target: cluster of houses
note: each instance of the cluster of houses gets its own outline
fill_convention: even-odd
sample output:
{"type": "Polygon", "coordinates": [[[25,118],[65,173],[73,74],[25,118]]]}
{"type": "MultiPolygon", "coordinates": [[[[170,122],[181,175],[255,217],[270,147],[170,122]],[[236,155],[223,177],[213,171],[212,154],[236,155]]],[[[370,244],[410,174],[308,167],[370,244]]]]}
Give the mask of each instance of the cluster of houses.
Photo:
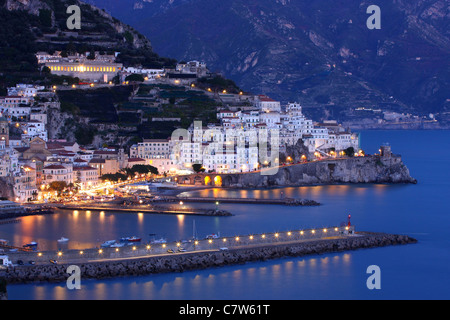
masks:
{"type": "Polygon", "coordinates": [[[0,98],[0,177],[13,185],[15,200],[23,202],[36,199],[43,198],[50,193],[52,182],[62,182],[66,185],[81,190],[94,188],[101,182],[100,177],[105,174],[113,174],[125,168],[140,164],[145,164],[145,160],[129,158],[122,148],[87,149],[74,142],[68,142],[64,140],[48,140],[47,113],[48,108],[60,108],[53,92],[49,92],[40,87],[30,85],[20,84],[8,89],[8,96],[0,98]]]}
{"type": "Polygon", "coordinates": [[[123,64],[115,62],[120,52],[115,52],[112,54],[106,54],[103,52],[92,52],[69,54],[58,51],[51,54],[44,52],[38,52],[36,55],[38,62],[42,67],[47,67],[52,74],[77,78],[84,82],[109,84],[114,77],[118,76],[121,84],[130,75],[137,74],[142,75],[145,81],[151,83],[157,81],[175,85],[189,85],[196,81],[197,78],[206,76],[209,72],[205,63],[197,61],[182,62],[177,64],[175,68],[165,69],[152,69],[135,66],[133,67],[124,67],[123,64]]]}
{"type": "MultiPolygon", "coordinates": [[[[14,187],[14,195],[18,201],[44,198],[50,191],[52,183],[57,181],[81,190],[92,189],[99,185],[101,176],[116,173],[120,170],[138,165],[152,165],[165,174],[177,174],[192,173],[194,163],[201,165],[203,170],[220,173],[235,173],[255,171],[265,166],[274,166],[281,163],[280,154],[286,154],[287,146],[294,146],[301,140],[310,153],[319,157],[336,155],[350,147],[359,151],[359,135],[344,128],[335,121],[316,123],[304,116],[301,105],[297,103],[282,104],[264,95],[229,94],[206,92],[223,102],[217,110],[218,124],[195,122],[186,130],[179,129],[166,139],[147,139],[130,147],[129,154],[120,148],[87,149],[74,142],[48,139],[47,112],[49,108],[59,108],[59,103],[53,90],[47,90],[43,87],[23,84],[8,88],[8,95],[0,98],[0,177],[9,180],[14,187]]],[[[48,67],[53,74],[77,77],[86,81],[107,82],[115,75],[142,74],[148,80],[188,87],[199,77],[206,76],[209,72],[204,63],[193,61],[179,63],[174,70],[159,70],[125,67],[115,62],[118,52],[111,55],[86,53],[69,56],[60,52],[51,54],[41,52],[36,55],[40,64],[48,67]]]]}
{"type": "MultiPolygon", "coordinates": [[[[24,147],[7,147],[2,149],[0,153],[0,177],[10,179],[14,186],[14,194],[17,201],[25,202],[30,200],[43,199],[50,191],[52,182],[62,182],[66,186],[81,190],[87,190],[97,187],[101,181],[101,176],[107,174],[114,174],[124,168],[133,167],[134,165],[145,164],[145,160],[129,158],[123,149],[106,148],[102,149],[86,149],[74,142],[68,142],[64,140],[56,140],[46,141],[36,136],[24,147]]],[[[6,123],[5,118],[0,118],[0,123],[6,123]]]]}
{"type": "Polygon", "coordinates": [[[310,154],[322,157],[337,156],[347,149],[352,147],[357,153],[360,149],[360,143],[359,134],[350,132],[335,121],[327,121],[323,123],[315,123],[304,116],[302,112],[302,107],[297,103],[290,103],[283,108],[280,102],[263,95],[252,97],[252,104],[230,106],[218,110],[216,117],[220,120],[219,124],[204,124],[195,121],[188,130],[178,130],[166,139],[148,139],[131,147],[130,157],[145,159],[147,163],[158,167],[160,172],[180,172],[192,170],[193,164],[201,164],[204,170],[219,173],[237,173],[253,171],[269,165],[274,166],[281,163],[280,154],[286,154],[287,146],[293,146],[301,139],[308,150],[308,158],[310,154]]]}

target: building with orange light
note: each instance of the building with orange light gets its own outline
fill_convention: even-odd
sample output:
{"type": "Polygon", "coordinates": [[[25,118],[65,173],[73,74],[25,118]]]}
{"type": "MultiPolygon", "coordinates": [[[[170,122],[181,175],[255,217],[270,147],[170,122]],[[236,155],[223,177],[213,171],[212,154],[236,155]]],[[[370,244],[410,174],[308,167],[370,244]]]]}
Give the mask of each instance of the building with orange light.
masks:
{"type": "Polygon", "coordinates": [[[64,61],[58,62],[49,62],[44,65],[49,68],[52,74],[63,76],[77,77],[81,80],[96,82],[102,82],[107,83],[113,79],[122,69],[123,65],[119,63],[106,62],[100,61],[94,61],[87,60],[82,62],[68,62],[64,61]]]}

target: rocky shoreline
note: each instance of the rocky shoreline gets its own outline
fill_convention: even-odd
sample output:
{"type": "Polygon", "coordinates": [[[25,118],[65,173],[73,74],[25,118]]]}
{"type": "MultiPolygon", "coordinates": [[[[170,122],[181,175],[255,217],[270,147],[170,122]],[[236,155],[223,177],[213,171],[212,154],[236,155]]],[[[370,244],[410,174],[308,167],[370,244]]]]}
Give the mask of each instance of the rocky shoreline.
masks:
{"type": "Polygon", "coordinates": [[[293,186],[327,185],[344,184],[411,184],[417,184],[417,180],[411,177],[409,170],[403,162],[400,156],[392,155],[390,157],[370,156],[312,162],[301,165],[295,165],[279,168],[276,174],[269,176],[263,176],[258,173],[251,173],[244,175],[237,175],[224,178],[229,187],[248,188],[284,187],[293,186]]]}
{"type": "MultiPolygon", "coordinates": [[[[127,276],[136,276],[163,273],[179,272],[231,265],[289,257],[297,257],[369,248],[381,247],[395,245],[415,244],[417,240],[405,235],[397,235],[378,233],[369,233],[365,232],[349,237],[334,239],[313,240],[305,242],[299,242],[267,244],[258,246],[220,251],[201,252],[134,259],[103,262],[94,262],[77,264],[81,270],[81,279],[102,279],[127,276]]],[[[68,265],[49,265],[19,266],[0,271],[0,278],[4,278],[8,284],[42,282],[65,282],[69,276],[66,272],[68,265]]]]}

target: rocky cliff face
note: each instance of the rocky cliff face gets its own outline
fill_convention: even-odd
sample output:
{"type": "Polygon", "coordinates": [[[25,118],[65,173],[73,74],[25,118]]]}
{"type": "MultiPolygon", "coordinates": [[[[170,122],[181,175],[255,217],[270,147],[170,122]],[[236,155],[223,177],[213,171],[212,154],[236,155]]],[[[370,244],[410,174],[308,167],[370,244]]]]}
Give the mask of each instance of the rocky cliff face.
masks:
{"type": "Polygon", "coordinates": [[[388,157],[370,156],[344,159],[313,162],[280,168],[276,174],[272,175],[261,175],[259,172],[242,175],[233,175],[222,177],[225,185],[231,187],[236,187],[255,188],[279,186],[294,186],[324,184],[359,183],[418,183],[410,174],[408,169],[402,161],[401,156],[394,156],[388,157]]]}
{"type": "Polygon", "coordinates": [[[10,200],[14,200],[14,191],[13,182],[12,178],[8,177],[0,177],[0,197],[9,199],[10,200]]]}
{"type": "MultiPolygon", "coordinates": [[[[90,24],[94,23],[107,25],[123,36],[125,32],[129,32],[133,36],[132,45],[136,48],[151,48],[151,44],[148,39],[140,35],[131,27],[122,23],[104,11],[96,7],[77,0],[5,0],[4,8],[10,11],[25,11],[32,15],[40,17],[44,9],[50,12],[50,20],[47,26],[54,28],[53,32],[59,32],[70,31],[65,26],[65,22],[70,15],[66,13],[66,8],[70,5],[76,5],[81,8],[82,24],[81,29],[74,31],[80,34],[84,34],[86,29],[90,29],[90,31],[95,31],[90,24]]],[[[103,42],[108,42],[127,43],[124,36],[121,38],[111,38],[103,42]]],[[[101,45],[102,40],[95,43],[101,45]]],[[[84,41],[88,44],[90,41],[84,41]]]]}

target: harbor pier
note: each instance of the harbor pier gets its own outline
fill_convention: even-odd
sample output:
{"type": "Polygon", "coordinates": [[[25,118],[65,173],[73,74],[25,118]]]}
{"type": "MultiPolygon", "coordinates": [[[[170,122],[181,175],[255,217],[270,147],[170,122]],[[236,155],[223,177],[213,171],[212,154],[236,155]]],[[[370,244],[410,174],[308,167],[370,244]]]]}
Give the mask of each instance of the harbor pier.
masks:
{"type": "Polygon", "coordinates": [[[313,200],[302,199],[288,198],[273,199],[265,198],[233,198],[211,197],[185,197],[179,196],[177,197],[171,197],[174,199],[168,198],[172,201],[178,201],[180,200],[187,203],[220,203],[243,204],[255,204],[276,205],[299,206],[316,206],[320,204],[313,200]]]}
{"type": "Polygon", "coordinates": [[[5,270],[0,271],[0,275],[6,278],[8,283],[39,282],[58,282],[65,281],[69,275],[65,272],[70,264],[80,266],[82,279],[97,278],[108,278],[120,276],[173,272],[181,272],[189,270],[199,269],[286,257],[294,257],[369,248],[416,243],[416,240],[405,235],[394,235],[381,233],[355,232],[354,226],[329,228],[297,230],[263,234],[228,237],[166,243],[134,245],[121,248],[102,248],[82,250],[55,251],[11,254],[10,259],[15,262],[20,259],[24,261],[35,260],[35,265],[27,265],[10,267],[5,270]]]}

